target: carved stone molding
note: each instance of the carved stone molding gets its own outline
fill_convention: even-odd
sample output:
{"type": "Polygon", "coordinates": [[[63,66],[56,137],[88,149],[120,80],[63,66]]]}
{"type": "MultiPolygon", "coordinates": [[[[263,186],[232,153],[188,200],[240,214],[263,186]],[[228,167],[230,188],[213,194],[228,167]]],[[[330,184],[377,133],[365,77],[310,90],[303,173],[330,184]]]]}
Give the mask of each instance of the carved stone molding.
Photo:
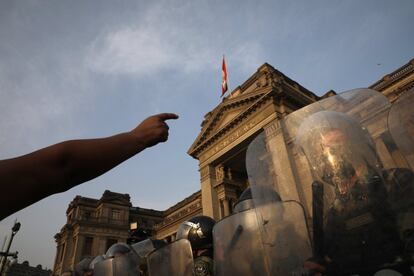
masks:
{"type": "Polygon", "coordinates": [[[266,139],[270,139],[275,136],[279,135],[281,133],[281,129],[279,120],[276,120],[264,127],[266,135],[266,139]]]}
{"type": "Polygon", "coordinates": [[[211,148],[206,151],[199,159],[200,163],[204,162],[206,160],[229,145],[235,141],[243,135],[255,127],[263,120],[266,118],[267,114],[266,114],[262,112],[260,113],[259,113],[254,117],[249,120],[239,127],[230,132],[230,133],[218,142],[211,148]]]}
{"type": "Polygon", "coordinates": [[[225,169],[223,165],[220,165],[215,168],[216,176],[216,178],[217,182],[220,182],[224,180],[225,178],[225,169]]]}

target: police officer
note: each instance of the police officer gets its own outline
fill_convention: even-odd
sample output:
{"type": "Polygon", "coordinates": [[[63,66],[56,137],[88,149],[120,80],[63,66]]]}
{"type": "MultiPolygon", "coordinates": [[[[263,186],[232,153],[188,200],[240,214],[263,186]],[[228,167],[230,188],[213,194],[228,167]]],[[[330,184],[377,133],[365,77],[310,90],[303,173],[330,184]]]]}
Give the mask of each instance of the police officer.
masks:
{"type": "Polygon", "coordinates": [[[177,232],[177,239],[187,239],[190,241],[193,253],[194,263],[194,270],[196,276],[210,276],[214,275],[213,247],[213,236],[212,231],[215,224],[215,220],[207,216],[198,216],[192,218],[189,220],[182,223],[179,228],[177,232]]]}
{"type": "Polygon", "coordinates": [[[400,265],[393,266],[403,251],[402,243],[398,232],[395,213],[389,204],[385,181],[382,176],[381,165],[375,152],[375,148],[358,123],[346,114],[332,111],[321,111],[309,117],[298,130],[297,140],[315,173],[322,182],[333,188],[334,196],[329,199],[331,204],[325,216],[326,222],[324,237],[324,262],[323,267],[328,275],[349,275],[355,273],[362,275],[372,275],[383,267],[391,266],[405,275],[413,275],[408,266],[400,265]]]}

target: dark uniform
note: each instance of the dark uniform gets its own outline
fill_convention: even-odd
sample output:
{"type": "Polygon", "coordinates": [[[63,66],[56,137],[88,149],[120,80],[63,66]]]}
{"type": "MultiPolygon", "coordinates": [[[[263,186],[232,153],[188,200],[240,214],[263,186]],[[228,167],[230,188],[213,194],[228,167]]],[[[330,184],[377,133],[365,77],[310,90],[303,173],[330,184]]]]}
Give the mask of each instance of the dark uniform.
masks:
{"type": "Polygon", "coordinates": [[[214,262],[212,256],[202,255],[200,256],[195,258],[194,261],[194,265],[195,275],[198,276],[213,276],[214,274],[214,262]]]}
{"type": "Polygon", "coordinates": [[[387,198],[387,192],[382,178],[373,170],[368,169],[368,173],[364,177],[357,180],[347,194],[338,194],[332,206],[328,211],[327,216],[325,234],[325,253],[333,261],[328,267],[328,274],[337,275],[346,275],[354,273],[361,275],[371,275],[381,268],[394,263],[399,255],[401,257],[403,250],[403,244],[398,233],[397,229],[396,215],[389,204],[387,198]]]}

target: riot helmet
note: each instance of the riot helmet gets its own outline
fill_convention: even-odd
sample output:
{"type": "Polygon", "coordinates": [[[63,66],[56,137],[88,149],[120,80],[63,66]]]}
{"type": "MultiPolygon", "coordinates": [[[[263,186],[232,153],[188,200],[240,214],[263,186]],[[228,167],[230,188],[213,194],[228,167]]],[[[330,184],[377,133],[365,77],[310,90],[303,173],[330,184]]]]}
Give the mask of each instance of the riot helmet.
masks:
{"type": "Polygon", "coordinates": [[[137,229],[133,229],[129,230],[129,237],[127,240],[127,244],[134,244],[147,239],[151,236],[149,232],[149,231],[146,230],[142,228],[135,228],[137,229]]]}
{"type": "Polygon", "coordinates": [[[89,268],[92,258],[88,257],[83,259],[75,265],[74,271],[74,275],[77,276],[82,276],[86,274],[84,273],[88,273],[91,272],[90,266],[89,268]]]}
{"type": "Polygon", "coordinates": [[[252,194],[266,191],[268,195],[267,199],[269,199],[273,202],[280,202],[281,200],[279,194],[272,189],[271,189],[266,186],[253,186],[245,189],[236,202],[234,206],[234,213],[237,213],[252,209],[255,207],[252,194]]]}
{"type": "Polygon", "coordinates": [[[96,264],[100,262],[105,260],[105,256],[103,255],[99,255],[97,256],[90,262],[89,267],[92,271],[93,270],[96,264]]]}
{"type": "Polygon", "coordinates": [[[130,246],[124,243],[115,243],[117,244],[113,244],[107,251],[105,255],[105,257],[106,259],[111,258],[129,253],[131,250],[130,246]]]}
{"type": "Polygon", "coordinates": [[[193,250],[195,250],[211,248],[213,239],[212,236],[212,231],[215,224],[215,220],[207,216],[196,216],[187,221],[183,222],[178,228],[176,238],[179,239],[188,239],[190,242],[193,250]]]}

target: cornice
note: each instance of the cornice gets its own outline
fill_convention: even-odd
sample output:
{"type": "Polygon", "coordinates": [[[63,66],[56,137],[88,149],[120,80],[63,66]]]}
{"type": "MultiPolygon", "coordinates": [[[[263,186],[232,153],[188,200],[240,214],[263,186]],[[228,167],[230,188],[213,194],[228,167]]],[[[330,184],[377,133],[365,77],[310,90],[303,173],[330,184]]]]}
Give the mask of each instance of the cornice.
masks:
{"type": "Polygon", "coordinates": [[[154,216],[152,217],[157,216],[161,218],[163,217],[164,212],[162,211],[151,209],[144,208],[138,207],[130,207],[130,214],[135,215],[143,215],[154,216]]]}
{"type": "Polygon", "coordinates": [[[164,218],[171,214],[175,211],[194,201],[199,198],[201,199],[201,190],[199,190],[186,198],[177,203],[163,212],[163,214],[164,218]]]}
{"type": "Polygon", "coordinates": [[[85,227],[91,227],[95,229],[104,229],[123,230],[129,230],[129,223],[121,224],[112,223],[108,222],[91,221],[83,220],[76,220],[73,224],[74,228],[76,226],[84,228],[85,227]]]}
{"type": "Polygon", "coordinates": [[[195,217],[193,216],[201,211],[202,211],[202,206],[200,201],[200,203],[194,202],[194,204],[192,204],[187,208],[171,216],[167,217],[161,222],[154,225],[154,231],[159,232],[166,228],[173,226],[171,225],[179,224],[183,221],[190,218],[195,217]]]}
{"type": "Polygon", "coordinates": [[[381,78],[381,79],[370,86],[368,88],[373,89],[381,92],[399,81],[404,78],[408,75],[414,72],[414,59],[411,60],[406,64],[397,69],[391,73],[388,74],[381,78]]]}

